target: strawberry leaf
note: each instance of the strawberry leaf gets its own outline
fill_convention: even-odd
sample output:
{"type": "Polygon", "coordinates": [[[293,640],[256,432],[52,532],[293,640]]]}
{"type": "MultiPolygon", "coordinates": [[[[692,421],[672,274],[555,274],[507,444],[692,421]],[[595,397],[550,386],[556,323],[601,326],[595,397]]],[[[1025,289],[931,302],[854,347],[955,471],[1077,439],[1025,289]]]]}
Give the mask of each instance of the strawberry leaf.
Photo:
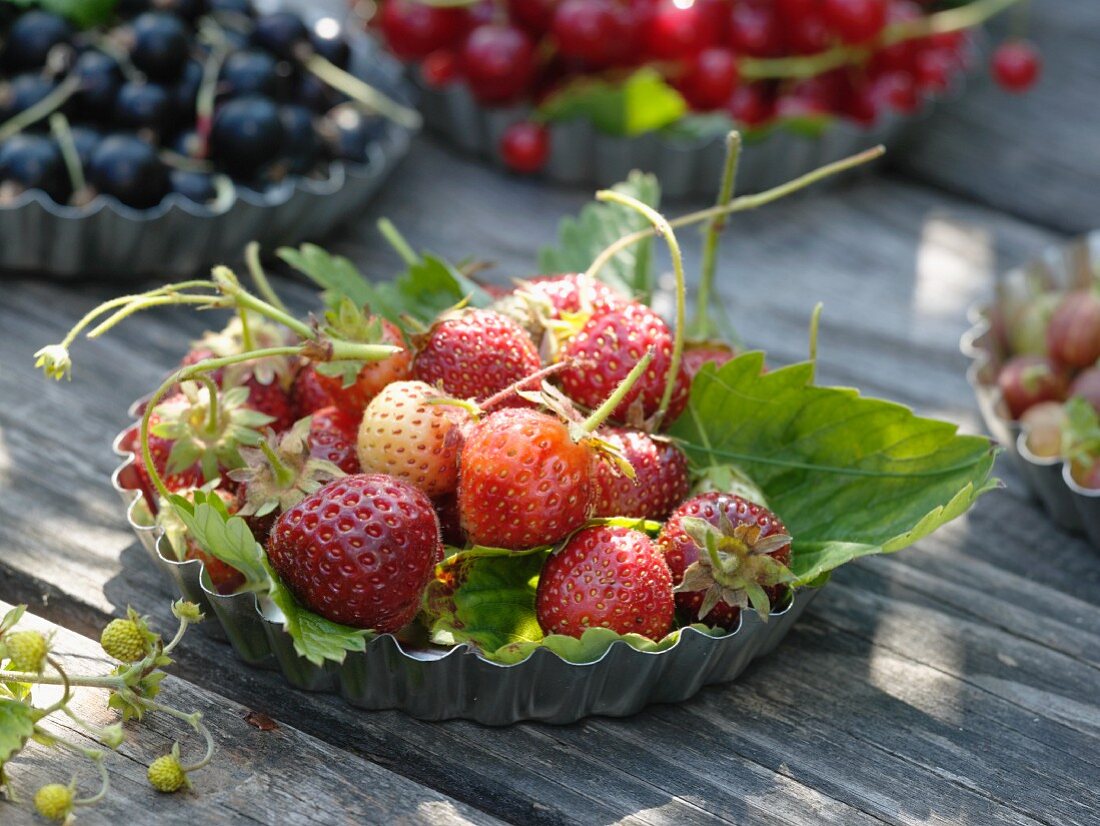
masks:
{"type": "Polygon", "coordinates": [[[28,705],[12,699],[0,698],[0,765],[20,751],[34,732],[34,722],[32,709],[28,705]]]}
{"type": "Polygon", "coordinates": [[[19,605],[10,609],[0,620],[0,635],[2,635],[13,627],[19,622],[26,610],[26,605],[19,605]]]}
{"type": "MultiPolygon", "coordinates": [[[[584,207],[576,218],[566,217],[559,223],[557,245],[540,249],[538,258],[540,273],[584,272],[604,249],[624,235],[649,227],[648,219],[631,209],[614,203],[592,202],[584,207]]],[[[600,279],[623,294],[634,296],[647,302],[652,292],[651,239],[633,245],[617,254],[599,273],[600,279]]],[[[660,204],[660,186],[655,175],[634,171],[627,180],[611,188],[616,191],[633,197],[654,208],[660,204]]]]}
{"type": "Polygon", "coordinates": [[[954,424],[918,417],[903,405],[859,396],[856,390],[813,386],[813,364],[802,363],[761,375],[763,353],[747,353],[720,367],[707,364],[694,380],[689,407],[669,430],[698,469],[735,462],[757,483],[793,537],[791,567],[799,584],[809,584],[843,563],[862,556],[897,551],[919,540],[950,520],[962,515],[980,496],[999,485],[990,475],[996,452],[985,437],[959,436],[954,424]]]}
{"type": "Polygon", "coordinates": [[[383,282],[372,282],[366,279],[348,259],[332,255],[314,245],[307,244],[298,249],[282,248],[277,252],[280,258],[325,289],[325,302],[334,308],[343,297],[350,300],[358,307],[367,307],[403,328],[410,317],[426,325],[443,311],[465,300],[473,306],[485,307],[492,303],[492,297],[482,288],[443,259],[430,253],[425,253],[398,278],[383,282]]]}
{"type": "Polygon", "coordinates": [[[535,596],[538,577],[546,552],[536,554],[516,555],[468,556],[446,561],[437,568],[437,578],[430,584],[425,597],[425,608],[429,618],[432,641],[442,645],[469,643],[488,655],[508,644],[522,642],[537,643],[543,636],[535,614],[535,596]]]}
{"type": "Polygon", "coordinates": [[[364,650],[367,638],[373,632],[353,628],[330,621],[300,606],[291,593],[277,576],[265,559],[263,565],[269,578],[271,599],[284,615],[284,628],[291,636],[295,650],[299,655],[318,666],[328,661],[342,664],[348,652],[360,652],[364,650]]]}
{"type": "Polygon", "coordinates": [[[198,490],[193,493],[194,503],[182,495],[174,494],[168,499],[174,512],[186,527],[189,535],[204,551],[241,572],[246,577],[247,585],[264,589],[268,578],[264,565],[265,555],[262,546],[256,540],[244,519],[237,516],[230,516],[224,502],[216,493],[198,490]]]}
{"type": "Polygon", "coordinates": [[[548,122],[561,122],[582,118],[588,120],[600,131],[615,136],[629,137],[660,129],[678,121],[688,110],[685,99],[653,68],[642,68],[624,80],[608,82],[600,79],[580,78],[547,98],[539,107],[539,115],[548,122]]]}
{"type": "Polygon", "coordinates": [[[44,10],[69,19],[81,28],[85,28],[108,21],[113,15],[117,4],[117,0],[8,0],[14,4],[25,7],[38,7],[44,10]]]}

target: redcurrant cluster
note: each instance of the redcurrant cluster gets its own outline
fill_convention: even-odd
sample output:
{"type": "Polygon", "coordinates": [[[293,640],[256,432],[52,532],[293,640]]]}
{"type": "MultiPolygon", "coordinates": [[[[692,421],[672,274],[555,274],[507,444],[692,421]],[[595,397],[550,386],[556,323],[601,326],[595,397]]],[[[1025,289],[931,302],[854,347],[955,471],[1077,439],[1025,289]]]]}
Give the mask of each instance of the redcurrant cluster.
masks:
{"type": "MultiPolygon", "coordinates": [[[[836,115],[869,127],[886,111],[913,113],[927,97],[943,92],[966,64],[969,53],[966,27],[954,26],[929,34],[919,23],[944,6],[943,2],[906,0],[506,0],[503,10],[494,0],[476,0],[469,6],[429,6],[415,0],[383,0],[376,22],[391,50],[403,60],[418,63],[424,83],[437,88],[463,79],[478,102],[492,107],[525,101],[537,105],[579,77],[597,75],[611,80],[641,66],[655,66],[695,112],[724,112],[743,128],[763,127],[776,120],[836,115]]],[[[1013,41],[998,48],[993,61],[994,77],[1009,91],[1024,91],[1036,81],[1040,66],[1036,50],[1024,41],[1013,41]]],[[[544,129],[523,123],[506,133],[502,146],[506,161],[518,171],[534,171],[544,162],[550,146],[544,129]]]]}

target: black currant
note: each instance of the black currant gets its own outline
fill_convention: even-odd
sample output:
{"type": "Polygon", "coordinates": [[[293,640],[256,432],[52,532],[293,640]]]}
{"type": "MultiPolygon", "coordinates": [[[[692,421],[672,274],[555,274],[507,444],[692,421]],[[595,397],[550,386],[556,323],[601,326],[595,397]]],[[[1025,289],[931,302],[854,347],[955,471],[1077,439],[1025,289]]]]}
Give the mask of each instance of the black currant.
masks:
{"type": "Polygon", "coordinates": [[[254,16],[254,11],[251,0],[208,0],[208,8],[211,13],[223,13],[234,14],[249,17],[254,16]]]}
{"type": "Polygon", "coordinates": [[[220,168],[235,178],[250,178],[279,157],[283,143],[283,129],[276,104],[270,99],[260,96],[246,96],[233,99],[220,106],[215,114],[211,131],[209,148],[211,157],[220,168]]]}
{"type": "Polygon", "coordinates": [[[71,188],[60,150],[53,140],[45,136],[30,134],[17,134],[0,144],[0,181],[17,183],[23,189],[40,189],[58,203],[65,203],[71,188]]]}
{"type": "Polygon", "coordinates": [[[38,73],[28,73],[15,76],[10,81],[0,82],[0,120],[6,120],[24,111],[39,102],[53,91],[55,84],[52,80],[38,73]]]}
{"type": "Polygon", "coordinates": [[[252,42],[257,46],[284,60],[296,59],[298,48],[309,41],[308,29],[299,16],[291,12],[279,12],[259,17],[252,33],[252,42]]]}
{"type": "Polygon", "coordinates": [[[12,25],[7,35],[4,54],[5,65],[12,71],[34,70],[44,67],[49,54],[56,46],[69,43],[73,30],[69,23],[59,15],[37,10],[31,10],[19,17],[12,25]]]}
{"type": "Polygon", "coordinates": [[[159,134],[165,132],[170,126],[174,115],[172,97],[164,86],[154,83],[138,81],[127,81],[120,87],[115,103],[114,114],[117,124],[137,130],[142,129],[150,129],[159,134]]]}
{"type": "Polygon", "coordinates": [[[96,50],[87,50],[78,57],[71,73],[80,80],[80,88],[74,97],[73,104],[80,114],[91,119],[98,120],[108,118],[113,110],[122,80],[121,71],[116,59],[96,50]]]}
{"type": "Polygon", "coordinates": [[[319,19],[309,30],[309,39],[314,52],[341,68],[346,68],[350,62],[351,52],[350,46],[342,26],[334,19],[330,17],[319,19]]]}
{"type": "Polygon", "coordinates": [[[322,148],[319,136],[314,122],[315,114],[307,107],[297,104],[291,104],[280,107],[280,117],[284,132],[284,141],[282,155],[286,158],[289,172],[300,175],[309,173],[317,164],[322,148]]]}
{"type": "Polygon", "coordinates": [[[103,139],[102,133],[93,128],[85,126],[72,126],[70,132],[74,146],[82,167],[87,169],[91,161],[92,155],[103,139]]]}
{"type": "Polygon", "coordinates": [[[168,191],[169,181],[167,169],[151,146],[138,138],[130,135],[116,134],[103,139],[93,153],[86,174],[89,181],[99,193],[115,197],[125,205],[144,210],[159,204],[168,191]]]}
{"type": "Polygon", "coordinates": [[[217,192],[214,176],[208,173],[173,168],[170,172],[170,184],[173,191],[196,203],[208,203],[216,198],[217,192]]]}
{"type": "Polygon", "coordinates": [[[188,57],[190,41],[187,27],[179,17],[165,12],[147,12],[134,19],[131,25],[132,41],[130,57],[135,66],[153,80],[162,81],[173,81],[178,78],[188,57]]]}
{"type": "Polygon", "coordinates": [[[300,75],[294,97],[297,102],[318,113],[324,113],[346,100],[346,97],[311,73],[306,72],[300,75]]]}
{"type": "Polygon", "coordinates": [[[204,73],[202,65],[197,60],[189,59],[184,65],[179,80],[171,87],[170,92],[176,119],[181,124],[190,124],[194,122],[196,115],[196,104],[204,73]]]}
{"type": "Polygon", "coordinates": [[[344,104],[335,108],[325,116],[320,127],[326,146],[331,157],[360,163],[366,162],[368,145],[381,137],[385,129],[385,120],[380,116],[366,114],[352,104],[344,104]]]}
{"type": "Polygon", "coordinates": [[[248,95],[276,96],[279,78],[277,69],[278,63],[272,55],[264,51],[256,49],[248,49],[228,55],[223,66],[220,79],[221,87],[227,97],[238,97],[248,95]]]}

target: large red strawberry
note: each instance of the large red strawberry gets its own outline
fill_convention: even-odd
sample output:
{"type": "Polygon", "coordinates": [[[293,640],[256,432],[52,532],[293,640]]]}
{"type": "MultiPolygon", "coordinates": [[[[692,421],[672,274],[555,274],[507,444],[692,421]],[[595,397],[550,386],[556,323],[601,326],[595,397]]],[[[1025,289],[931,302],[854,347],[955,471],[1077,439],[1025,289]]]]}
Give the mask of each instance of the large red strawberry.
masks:
{"type": "Polygon", "coordinates": [[[296,372],[290,391],[290,398],[295,420],[303,418],[317,411],[334,405],[334,401],[322,379],[317,373],[313,364],[307,362],[296,372]]]}
{"type": "MultiPolygon", "coordinates": [[[[336,368],[323,366],[317,369],[317,378],[322,387],[328,392],[334,404],[352,415],[358,416],[375,396],[388,384],[409,378],[412,361],[412,356],[407,348],[384,359],[364,364],[349,382],[346,376],[326,374],[336,368]]],[[[389,321],[375,316],[364,322],[367,331],[351,339],[365,343],[388,344],[405,347],[404,338],[399,328],[389,321]]]]}
{"type": "Polygon", "coordinates": [[[333,622],[384,632],[395,632],[413,619],[420,607],[422,594],[442,553],[439,524],[430,500],[420,491],[401,481],[382,474],[362,474],[336,479],[279,516],[271,534],[266,552],[273,568],[301,604],[333,622]]]}
{"type": "Polygon", "coordinates": [[[663,521],[674,508],[684,500],[689,491],[688,463],[683,451],[670,441],[641,431],[622,428],[606,428],[599,433],[600,437],[618,448],[622,456],[634,469],[635,479],[616,471],[612,464],[600,462],[596,471],[596,502],[594,515],[598,517],[627,516],[663,521]]]}
{"type": "Polygon", "coordinates": [[[403,381],[391,384],[372,400],[363,413],[357,436],[357,457],[364,472],[388,473],[413,485],[433,497],[454,491],[458,480],[458,458],[461,442],[460,427],[470,420],[469,413],[459,406],[429,403],[440,396],[440,391],[421,381],[403,381]]]}
{"type": "Polygon", "coordinates": [[[580,637],[587,628],[604,627],[621,634],[636,633],[657,641],[672,631],[674,616],[672,576],[664,557],[645,533],[621,527],[597,526],[584,529],[572,536],[563,548],[549,556],[540,575],[536,598],[537,619],[544,633],[580,637]]]}
{"type": "Polygon", "coordinates": [[[518,550],[556,543],[584,524],[591,514],[594,501],[593,477],[597,455],[585,440],[576,441],[568,426],[555,416],[525,408],[507,408],[491,414],[467,433],[460,455],[458,497],[462,525],[471,543],[518,550]]]}
{"type": "Polygon", "coordinates": [[[441,387],[444,392],[457,398],[483,400],[503,390],[540,369],[541,359],[529,334],[513,320],[491,310],[465,309],[442,316],[421,340],[413,365],[413,377],[430,385],[441,387]]]}
{"type": "MultiPolygon", "coordinates": [[[[580,404],[593,408],[599,405],[650,348],[655,354],[650,366],[611,415],[614,420],[636,425],[650,419],[659,411],[673,352],[673,335],[666,323],[647,306],[634,302],[599,306],[581,330],[563,345],[560,357],[569,364],[559,375],[562,387],[569,397],[580,404]]],[[[678,371],[667,411],[661,424],[665,426],[672,423],[686,407],[690,388],[690,379],[682,365],[678,371]]]]}
{"type": "Polygon", "coordinates": [[[351,474],[360,472],[360,465],[356,453],[356,446],[359,423],[357,418],[334,406],[330,406],[312,412],[308,438],[311,457],[330,462],[346,473],[351,474]]]}
{"type": "Polygon", "coordinates": [[[625,298],[607,284],[583,273],[572,273],[568,274],[539,276],[517,286],[516,292],[529,294],[547,300],[553,309],[553,318],[560,318],[563,313],[578,313],[592,310],[598,304],[610,305],[625,302],[625,298]]]}
{"type": "Polygon", "coordinates": [[[701,622],[731,630],[736,627],[741,609],[751,606],[764,616],[782,594],[785,586],[792,578],[788,567],[791,553],[790,538],[784,525],[770,510],[736,495],[712,491],[698,495],[683,504],[671,515],[658,536],[657,545],[664,554],[676,584],[676,604],[688,614],[690,622],[701,622]]]}

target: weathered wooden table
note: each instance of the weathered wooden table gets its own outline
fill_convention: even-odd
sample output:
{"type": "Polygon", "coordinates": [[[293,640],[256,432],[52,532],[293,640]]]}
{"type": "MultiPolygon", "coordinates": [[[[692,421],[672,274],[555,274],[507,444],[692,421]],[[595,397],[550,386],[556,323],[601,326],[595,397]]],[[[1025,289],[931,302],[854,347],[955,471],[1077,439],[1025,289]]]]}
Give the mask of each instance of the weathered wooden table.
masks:
{"type": "MultiPolygon", "coordinates": [[[[81,822],[194,823],[492,822],[541,823],[833,822],[1100,823],[1100,551],[1053,528],[1006,463],[999,465],[1008,488],[984,498],[970,515],[898,556],[863,560],[842,570],[781,647],[733,685],[708,689],[685,705],[655,707],[627,720],[593,719],[567,727],[523,725],[491,730],[467,722],[423,723],[398,713],[357,712],[335,697],[291,691],[274,673],[249,669],[200,629],[188,636],[166,692],[182,704],[204,710],[216,729],[218,756],[191,793],[160,799],[143,782],[144,763],[173,736],[155,725],[110,763],[117,792],[81,822]],[[262,732],[244,721],[249,709],[277,719],[278,730],[262,732]]],[[[984,83],[941,112],[892,169],[736,219],[723,255],[723,296],[745,336],[780,362],[802,358],[812,304],[824,300],[821,380],[853,385],[980,430],[957,344],[968,303],[989,293],[994,272],[1100,222],[1098,3],[1046,0],[1034,7],[1034,34],[1048,57],[1047,80],[1032,97],[1014,101],[984,83]]],[[[195,317],[167,314],[134,319],[114,336],[79,348],[73,384],[54,386],[33,373],[30,356],[119,285],[61,285],[25,276],[0,281],[0,596],[66,628],[59,647],[73,656],[95,653],[88,636],[130,604],[168,628],[171,590],[135,544],[107,479],[116,461],[109,448],[130,400],[149,390],[202,326],[195,317]]],[[[376,217],[389,215],[420,247],[493,259],[500,277],[530,274],[536,246],[550,240],[559,215],[577,210],[589,194],[509,179],[422,140],[379,202],[331,243],[375,277],[388,277],[398,264],[372,228],[376,217]]],[[[11,775],[26,794],[43,781],[67,778],[36,755],[12,765],[11,775]]],[[[32,823],[28,810],[0,802],[0,823],[32,823]]],[[[278,285],[302,305],[309,292],[290,282],[278,285]]]]}

